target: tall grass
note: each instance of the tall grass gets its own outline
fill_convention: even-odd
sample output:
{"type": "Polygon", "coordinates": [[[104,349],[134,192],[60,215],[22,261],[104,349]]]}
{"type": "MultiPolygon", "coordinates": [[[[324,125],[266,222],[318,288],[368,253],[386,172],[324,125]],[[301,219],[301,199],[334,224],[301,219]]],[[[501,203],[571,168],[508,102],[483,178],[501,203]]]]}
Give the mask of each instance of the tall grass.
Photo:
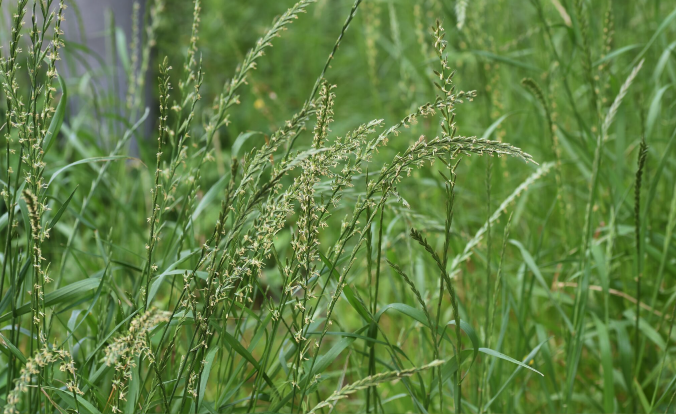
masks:
{"type": "Polygon", "coordinates": [[[0,1],[3,13],[11,17],[2,30],[2,169],[0,320],[1,396],[4,412],[174,413],[281,412],[670,412],[676,383],[672,343],[676,293],[673,287],[675,206],[673,148],[676,126],[672,117],[675,75],[673,5],[658,1],[642,8],[609,2],[522,2],[523,12],[509,21],[499,17],[513,12],[510,2],[429,1],[388,3],[300,0],[287,10],[205,0],[154,0],[134,7],[130,38],[112,22],[107,35],[116,50],[104,67],[73,76],[96,53],[63,33],[66,1],[0,1]],[[256,21],[278,12],[266,29],[244,30],[254,9],[256,21]],[[148,73],[155,77],[152,96],[145,95],[148,73]],[[118,67],[125,73],[126,89],[116,84],[118,67]]]}

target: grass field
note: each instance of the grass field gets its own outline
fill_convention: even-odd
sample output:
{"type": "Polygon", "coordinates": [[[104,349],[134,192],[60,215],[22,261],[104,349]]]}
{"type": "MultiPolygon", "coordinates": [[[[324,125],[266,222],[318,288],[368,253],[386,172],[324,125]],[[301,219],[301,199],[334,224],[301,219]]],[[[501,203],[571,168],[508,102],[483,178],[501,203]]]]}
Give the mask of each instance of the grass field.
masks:
{"type": "Polygon", "coordinates": [[[106,51],[89,49],[76,2],[56,0],[1,0],[0,178],[3,200],[0,204],[0,402],[5,413],[440,413],[445,412],[486,413],[676,412],[676,333],[673,328],[676,309],[676,3],[658,0],[299,0],[195,0],[151,0],[135,9],[131,33],[125,33],[111,17],[99,34],[108,41],[106,51]]]}

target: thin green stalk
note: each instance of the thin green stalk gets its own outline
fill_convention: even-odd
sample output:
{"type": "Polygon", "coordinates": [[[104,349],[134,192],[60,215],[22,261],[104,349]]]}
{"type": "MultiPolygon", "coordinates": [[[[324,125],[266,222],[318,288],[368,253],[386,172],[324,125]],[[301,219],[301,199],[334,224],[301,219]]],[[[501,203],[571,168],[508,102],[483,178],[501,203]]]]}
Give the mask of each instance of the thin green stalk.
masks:
{"type": "MultiPolygon", "coordinates": [[[[366,256],[367,266],[366,270],[367,274],[369,296],[371,313],[374,313],[373,309],[375,308],[374,303],[372,265],[372,229],[370,225],[365,231],[366,235],[366,256]]],[[[371,343],[366,345],[369,349],[368,370],[368,375],[373,375],[375,372],[375,343],[371,343]]],[[[374,401],[375,399],[375,387],[370,387],[366,389],[366,413],[371,413],[371,395],[374,395],[374,401]]],[[[369,329],[369,337],[373,338],[376,331],[372,325],[369,329]]],[[[365,173],[366,187],[368,189],[368,168],[365,173]]],[[[366,214],[370,217],[370,206],[367,206],[366,214]]]]}
{"type": "MultiPolygon", "coordinates": [[[[383,234],[383,224],[384,208],[381,207],[380,214],[378,239],[376,265],[375,284],[375,289],[371,312],[375,315],[377,313],[380,281],[380,275],[383,234]]],[[[372,374],[370,375],[375,375],[375,352],[376,344],[374,342],[371,348],[372,374]]],[[[372,388],[375,401],[380,401],[380,398],[375,387],[372,388]]],[[[373,333],[373,341],[377,340],[378,335],[377,331],[373,333]]]]}
{"type": "MultiPolygon", "coordinates": [[[[491,233],[490,216],[492,212],[491,201],[491,182],[492,160],[489,156],[486,161],[486,176],[485,180],[486,186],[487,222],[488,224],[486,234],[487,245],[486,252],[486,269],[485,290],[486,288],[484,330],[485,328],[485,341],[488,347],[490,331],[489,332],[491,321],[490,317],[491,307],[491,288],[490,284],[491,276],[491,233]]],[[[486,380],[483,378],[486,376],[487,364],[484,368],[484,375],[480,379],[479,402],[478,406],[481,413],[483,401],[484,389],[486,385],[486,380]]]]}

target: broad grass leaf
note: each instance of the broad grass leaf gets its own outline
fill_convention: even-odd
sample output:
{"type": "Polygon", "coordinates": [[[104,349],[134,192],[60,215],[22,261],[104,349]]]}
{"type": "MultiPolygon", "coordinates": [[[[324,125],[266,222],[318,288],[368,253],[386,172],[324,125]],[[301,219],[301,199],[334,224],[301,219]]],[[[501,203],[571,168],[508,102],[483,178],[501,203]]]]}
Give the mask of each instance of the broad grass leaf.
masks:
{"type": "Polygon", "coordinates": [[[132,413],[136,411],[135,408],[139,395],[140,391],[140,382],[141,380],[138,366],[139,364],[138,358],[137,356],[135,365],[131,368],[132,376],[127,385],[127,393],[125,407],[125,413],[132,413]]]}
{"type": "Polygon", "coordinates": [[[115,38],[117,53],[123,68],[130,78],[133,79],[131,71],[131,65],[129,55],[127,49],[129,43],[126,38],[124,30],[120,27],[115,27],[115,38]]]}
{"type": "Polygon", "coordinates": [[[361,301],[357,297],[355,293],[352,288],[348,285],[346,285],[343,290],[343,293],[350,304],[360,315],[365,321],[370,322],[374,319],[373,318],[363,305],[361,301]]]}
{"type": "Polygon", "coordinates": [[[231,156],[234,158],[238,157],[239,151],[244,143],[253,136],[258,134],[263,135],[263,133],[258,131],[249,131],[241,133],[237,137],[232,145],[231,150],[231,156]]]}
{"type": "MultiPolygon", "coordinates": [[[[659,332],[649,323],[644,318],[640,318],[639,331],[640,329],[641,333],[663,351],[666,349],[667,345],[666,341],[662,338],[659,332]]],[[[623,313],[627,320],[635,321],[636,317],[635,309],[631,308],[627,308],[623,313]]]]}
{"type": "MultiPolygon", "coordinates": [[[[478,352],[482,349],[480,341],[475,331],[472,326],[468,323],[461,319],[460,322],[460,327],[463,332],[469,337],[473,347],[473,355],[472,360],[469,366],[465,375],[466,376],[469,371],[476,360],[478,355],[478,352]]],[[[445,330],[447,326],[451,325],[455,326],[456,322],[453,320],[447,323],[444,328],[445,330]]]]}
{"type": "Polygon", "coordinates": [[[76,187],[72,192],[65,202],[63,203],[50,222],[48,228],[53,228],[59,221],[61,217],[68,207],[69,203],[71,202],[72,198],[76,191],[77,191],[78,187],[76,185],[76,187]]]}
{"type": "Polygon", "coordinates": [[[218,351],[218,346],[213,346],[209,351],[206,356],[204,360],[204,370],[201,377],[200,385],[200,389],[198,399],[200,406],[204,398],[205,393],[208,383],[209,376],[213,367],[213,363],[218,351]]]}
{"type": "MultiPolygon", "coordinates": [[[[82,294],[97,288],[101,282],[101,278],[90,278],[78,281],[45,295],[44,301],[46,307],[53,306],[61,303],[68,302],[81,298],[82,294]]],[[[16,312],[18,316],[25,314],[31,311],[31,304],[27,303],[18,308],[16,312]]],[[[8,313],[0,317],[0,323],[11,319],[11,313],[8,313]]]]}
{"type": "Polygon", "coordinates": [[[89,402],[85,398],[79,397],[75,400],[72,393],[63,389],[53,387],[49,386],[42,386],[43,389],[50,390],[59,393],[60,397],[63,401],[67,402],[71,409],[75,411],[79,408],[81,409],[76,412],[82,412],[83,407],[85,412],[92,414],[101,414],[101,412],[89,402]]]}
{"type": "Polygon", "coordinates": [[[423,312],[411,306],[405,304],[399,303],[391,303],[393,304],[388,304],[381,308],[375,316],[374,318],[377,323],[384,313],[391,309],[397,310],[397,311],[414,319],[429,328],[431,328],[425,315],[423,312]]]}
{"type": "MultiPolygon", "coordinates": [[[[487,348],[479,348],[479,351],[488,355],[496,357],[507,361],[532,371],[544,377],[544,374],[522,362],[521,362],[510,357],[497,351],[487,348]]],[[[525,359],[528,361],[532,359],[532,356],[528,355],[530,356],[525,359]]],[[[542,343],[536,347],[537,351],[543,343],[542,343]]]]}
{"type": "Polygon", "coordinates": [[[26,359],[19,349],[16,348],[11,342],[7,340],[4,335],[0,334],[0,339],[2,342],[0,345],[0,349],[2,349],[5,354],[9,356],[9,353],[13,354],[16,358],[24,364],[26,363],[26,359]]]}
{"type": "Polygon", "coordinates": [[[615,391],[614,384],[613,361],[612,349],[608,332],[608,327],[594,314],[594,321],[599,341],[599,348],[603,372],[603,403],[604,411],[608,413],[615,412],[615,391]]]}
{"type": "Polygon", "coordinates": [[[206,207],[214,201],[218,197],[222,196],[224,190],[228,183],[229,175],[224,175],[211,187],[200,201],[194,211],[192,215],[192,220],[196,220],[206,207]]]}
{"type": "Polygon", "coordinates": [[[647,140],[651,137],[659,116],[661,112],[662,106],[662,98],[666,91],[673,85],[667,85],[657,90],[650,105],[647,117],[646,124],[646,130],[645,135],[647,140]]]}
{"type": "Polygon", "coordinates": [[[593,66],[596,67],[604,63],[622,55],[626,53],[641,47],[641,44],[635,44],[631,45],[628,45],[615,50],[614,50],[593,63],[593,66]]]}

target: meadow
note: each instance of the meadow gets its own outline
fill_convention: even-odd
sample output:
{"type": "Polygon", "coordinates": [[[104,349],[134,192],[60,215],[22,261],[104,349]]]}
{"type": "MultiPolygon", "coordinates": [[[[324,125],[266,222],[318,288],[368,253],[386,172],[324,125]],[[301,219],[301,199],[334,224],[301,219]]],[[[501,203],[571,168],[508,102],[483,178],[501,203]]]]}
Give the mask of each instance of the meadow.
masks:
{"type": "Polygon", "coordinates": [[[676,3],[662,0],[257,0],[149,0],[135,4],[128,31],[109,12],[95,36],[106,41],[104,50],[93,49],[76,0],[0,0],[0,188],[0,406],[4,413],[583,413],[674,413],[676,390],[676,239],[676,3]]]}

